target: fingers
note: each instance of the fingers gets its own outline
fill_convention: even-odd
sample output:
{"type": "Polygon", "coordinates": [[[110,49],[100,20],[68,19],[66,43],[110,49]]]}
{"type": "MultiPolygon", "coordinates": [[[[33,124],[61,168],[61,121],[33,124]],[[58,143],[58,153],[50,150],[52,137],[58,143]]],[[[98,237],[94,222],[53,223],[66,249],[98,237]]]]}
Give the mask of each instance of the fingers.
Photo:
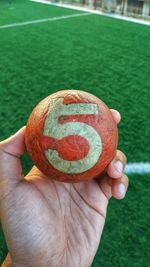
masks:
{"type": "Polygon", "coordinates": [[[123,199],[125,197],[128,187],[128,177],[124,174],[122,174],[121,178],[117,179],[110,178],[110,177],[106,175],[98,179],[97,181],[102,191],[108,200],[113,196],[114,198],[119,199],[123,199]]]}
{"type": "Polygon", "coordinates": [[[115,157],[112,162],[111,162],[107,168],[106,173],[107,171],[108,176],[110,176],[112,178],[121,178],[123,172],[125,167],[126,163],[127,160],[125,155],[124,154],[124,153],[119,150],[117,150],[115,157]]]}
{"type": "Polygon", "coordinates": [[[112,184],[111,188],[112,196],[117,199],[122,199],[124,198],[128,188],[128,178],[124,173],[120,179],[118,179],[112,180],[112,184]]]}
{"type": "Polygon", "coordinates": [[[128,187],[128,178],[123,172],[125,168],[126,162],[127,160],[125,155],[122,151],[118,150],[117,151],[115,157],[111,163],[109,165],[107,169],[107,174],[112,181],[111,182],[111,192],[112,196],[118,199],[120,199],[124,198],[125,195],[128,187]]]}
{"type": "Polygon", "coordinates": [[[112,196],[118,199],[120,199],[124,198],[128,187],[128,177],[123,173],[126,163],[126,157],[122,151],[117,150],[115,157],[112,162],[111,162],[107,168],[105,174],[104,172],[103,177],[99,177],[98,182],[103,192],[108,199],[110,199],[112,196]]]}
{"type": "Polygon", "coordinates": [[[117,124],[119,123],[121,119],[121,115],[120,114],[117,110],[111,109],[110,108],[111,114],[112,112],[113,117],[117,124]]]}

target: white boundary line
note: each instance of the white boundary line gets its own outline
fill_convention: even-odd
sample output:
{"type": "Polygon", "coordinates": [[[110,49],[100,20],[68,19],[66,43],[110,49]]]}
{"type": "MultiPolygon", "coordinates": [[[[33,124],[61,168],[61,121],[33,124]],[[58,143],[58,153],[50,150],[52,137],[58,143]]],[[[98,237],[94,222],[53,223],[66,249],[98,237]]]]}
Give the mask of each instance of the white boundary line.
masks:
{"type": "Polygon", "coordinates": [[[146,21],[142,19],[139,20],[139,19],[123,16],[116,14],[108,14],[104,13],[101,11],[96,10],[92,10],[88,8],[83,7],[79,7],[67,4],[54,3],[48,2],[50,1],[40,0],[31,0],[29,1],[40,3],[56,6],[70,9],[81,11],[88,12],[94,14],[101,15],[107,17],[109,17],[122,20],[131,22],[144,25],[149,26],[150,26],[150,22],[148,21],[146,21]]]}
{"type": "Polygon", "coordinates": [[[144,162],[146,163],[142,162],[138,162],[140,163],[129,163],[126,165],[125,172],[127,174],[150,174],[150,162],[144,162]]]}
{"type": "Polygon", "coordinates": [[[0,29],[3,29],[16,27],[28,25],[33,24],[42,23],[46,22],[51,21],[63,20],[72,18],[77,17],[86,16],[91,14],[89,13],[77,13],[79,14],[75,14],[63,16],[54,17],[42,19],[30,21],[28,21],[17,23],[2,25],[1,24],[0,29]]]}

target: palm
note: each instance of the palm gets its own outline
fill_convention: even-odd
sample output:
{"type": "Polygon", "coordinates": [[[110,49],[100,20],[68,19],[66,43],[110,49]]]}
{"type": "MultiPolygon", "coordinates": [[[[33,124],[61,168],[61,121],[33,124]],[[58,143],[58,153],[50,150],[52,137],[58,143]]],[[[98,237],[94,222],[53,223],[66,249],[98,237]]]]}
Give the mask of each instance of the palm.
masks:
{"type": "MultiPolygon", "coordinates": [[[[22,173],[22,168],[20,158],[23,154],[25,149],[25,127],[24,127],[14,135],[0,143],[0,204],[0,217],[9,251],[10,253],[4,262],[4,266],[25,267],[60,267],[66,267],[75,266],[89,267],[91,264],[97,249],[99,243],[105,220],[108,199],[112,196],[121,200],[125,195],[123,188],[127,191],[128,181],[127,176],[116,170],[115,162],[121,162],[124,168],[126,161],[126,157],[121,151],[117,151],[112,165],[111,162],[106,170],[106,175],[100,178],[100,187],[94,179],[89,182],[83,182],[76,184],[69,184],[57,182],[43,175],[35,166],[23,180],[22,173]],[[121,184],[121,192],[119,190],[121,184]]],[[[111,111],[117,124],[120,120],[120,115],[114,110],[111,111]]]]}
{"type": "Polygon", "coordinates": [[[45,262],[45,266],[57,267],[62,266],[68,267],[66,266],[90,266],[97,249],[99,242],[105,219],[105,215],[107,203],[107,198],[105,197],[96,181],[77,183],[79,184],[69,184],[53,181],[42,174],[37,168],[33,168],[26,178],[26,181],[20,182],[9,200],[13,205],[10,210],[8,225],[7,226],[12,234],[8,239],[11,240],[10,247],[10,251],[14,260],[17,259],[17,262],[24,262],[26,267],[26,262],[30,262],[32,267],[32,262],[35,262],[35,250],[36,252],[36,260],[39,264],[39,267],[43,266],[41,262],[45,262]]]}

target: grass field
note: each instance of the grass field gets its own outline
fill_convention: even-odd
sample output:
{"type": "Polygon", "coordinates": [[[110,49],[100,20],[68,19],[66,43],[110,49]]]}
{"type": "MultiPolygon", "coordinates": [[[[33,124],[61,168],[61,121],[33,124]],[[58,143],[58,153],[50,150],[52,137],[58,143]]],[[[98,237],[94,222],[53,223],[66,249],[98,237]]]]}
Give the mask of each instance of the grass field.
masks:
{"type": "MultiPolygon", "coordinates": [[[[96,15],[81,16],[60,20],[1,29],[2,25],[75,14],[82,12],[27,1],[15,0],[9,6],[8,1],[0,0],[0,123],[1,127],[0,136],[1,141],[25,124],[32,109],[40,100],[53,92],[63,89],[78,89],[85,90],[94,94],[103,100],[109,107],[119,110],[122,116],[122,121],[119,127],[119,148],[125,152],[128,158],[128,162],[150,162],[150,152],[150,121],[149,117],[150,107],[150,27],[96,15]]],[[[150,175],[129,175],[130,185],[126,198],[121,201],[111,199],[108,211],[108,215],[102,240],[93,263],[91,267],[150,267],[150,252],[148,243],[150,238],[150,207],[148,186],[150,175]]],[[[7,251],[3,236],[0,229],[0,262],[5,256],[7,251]]],[[[32,164],[26,154],[23,158],[24,171],[26,174],[32,164]]]]}

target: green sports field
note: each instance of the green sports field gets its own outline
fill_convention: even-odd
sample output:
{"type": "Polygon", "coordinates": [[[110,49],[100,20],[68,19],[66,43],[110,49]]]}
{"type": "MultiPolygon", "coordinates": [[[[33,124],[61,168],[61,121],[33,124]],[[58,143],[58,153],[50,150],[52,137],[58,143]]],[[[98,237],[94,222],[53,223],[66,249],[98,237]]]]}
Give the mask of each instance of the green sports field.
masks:
{"type": "MultiPolygon", "coordinates": [[[[105,102],[109,107],[119,110],[122,116],[122,121],[119,127],[119,149],[126,153],[129,162],[135,163],[144,162],[150,162],[150,74],[150,27],[107,17],[91,14],[85,16],[84,12],[31,2],[26,0],[14,0],[11,5],[5,0],[0,0],[0,126],[0,140],[10,135],[25,124],[32,109],[41,99],[52,93],[62,89],[82,89],[94,94],[105,102]],[[37,23],[29,23],[32,21],[57,17],[61,18],[37,23]],[[27,25],[16,24],[27,21],[27,25]],[[71,16],[80,13],[82,15],[77,17],[71,16]],[[12,26],[1,27],[8,24],[12,26]]],[[[150,267],[150,252],[148,243],[150,238],[150,206],[149,187],[150,174],[129,174],[130,184],[126,199],[119,201],[112,199],[108,209],[108,215],[102,240],[94,261],[91,267],[150,267]]],[[[0,262],[5,257],[7,250],[1,228],[0,231],[0,262]]],[[[23,159],[24,172],[27,173],[32,164],[26,154],[23,159]]]]}

